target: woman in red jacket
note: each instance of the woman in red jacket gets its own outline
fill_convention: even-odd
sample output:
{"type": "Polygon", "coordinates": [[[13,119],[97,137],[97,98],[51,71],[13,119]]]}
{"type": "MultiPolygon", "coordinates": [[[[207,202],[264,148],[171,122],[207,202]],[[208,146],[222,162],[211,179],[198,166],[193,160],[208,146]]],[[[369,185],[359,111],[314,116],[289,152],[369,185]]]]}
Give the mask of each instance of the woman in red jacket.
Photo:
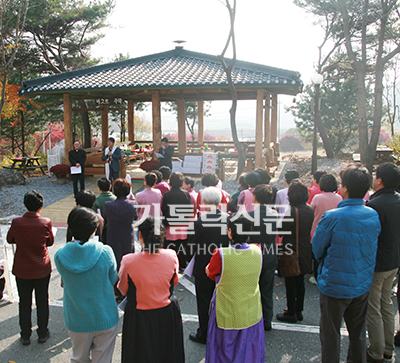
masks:
{"type": "Polygon", "coordinates": [[[48,328],[49,312],[48,295],[48,291],[51,269],[51,263],[47,247],[53,245],[54,241],[54,237],[52,231],[52,224],[49,218],[40,217],[39,213],[43,206],[43,196],[35,190],[25,193],[24,202],[27,212],[22,217],[14,218],[7,236],[7,242],[17,244],[12,273],[16,276],[16,280],[20,302],[19,305],[19,319],[21,330],[21,341],[23,345],[29,345],[32,325],[31,320],[32,293],[35,289],[35,297],[37,309],[38,337],[38,343],[45,343],[50,336],[48,328]]]}

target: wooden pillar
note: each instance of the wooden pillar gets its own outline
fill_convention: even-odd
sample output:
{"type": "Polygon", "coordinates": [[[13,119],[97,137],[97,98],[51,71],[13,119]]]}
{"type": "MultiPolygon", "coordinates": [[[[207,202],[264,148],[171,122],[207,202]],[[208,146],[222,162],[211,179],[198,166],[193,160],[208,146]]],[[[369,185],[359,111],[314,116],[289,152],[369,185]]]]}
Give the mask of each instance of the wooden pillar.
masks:
{"type": "Polygon", "coordinates": [[[263,131],[263,106],[264,94],[264,90],[258,88],[257,93],[257,103],[256,110],[257,108],[256,117],[256,124],[255,147],[255,163],[254,167],[257,168],[262,167],[262,163],[263,131]]]}
{"type": "Polygon", "coordinates": [[[107,147],[107,140],[109,136],[108,113],[108,105],[102,105],[101,108],[101,112],[102,132],[102,144],[103,148],[107,147]]]}
{"type": "Polygon", "coordinates": [[[198,102],[198,145],[201,146],[204,144],[204,102],[205,101],[201,100],[199,101],[198,102]]]}
{"type": "Polygon", "coordinates": [[[134,143],[135,138],[134,125],[134,101],[132,100],[128,100],[128,133],[130,144],[131,145],[135,144],[134,143]]]}
{"type": "Polygon", "coordinates": [[[274,94],[272,96],[272,100],[271,119],[271,142],[275,143],[274,144],[274,146],[277,142],[277,127],[278,127],[277,123],[278,107],[277,96],[278,95],[274,94]]]}
{"type": "MultiPolygon", "coordinates": [[[[161,145],[162,132],[161,131],[161,108],[160,95],[159,91],[152,91],[152,120],[153,142],[153,146],[155,151],[158,152],[161,145]]],[[[153,159],[155,156],[155,154],[153,154],[153,159]]]]}
{"type": "Polygon", "coordinates": [[[177,102],[178,124],[178,141],[179,145],[178,150],[179,153],[186,154],[187,150],[186,133],[186,125],[185,121],[186,117],[185,112],[185,101],[183,98],[179,98],[177,102]]]}
{"type": "Polygon", "coordinates": [[[270,122],[271,101],[271,97],[270,93],[266,93],[265,97],[264,118],[264,148],[269,148],[270,146],[271,135],[270,122]]]}
{"type": "Polygon", "coordinates": [[[69,94],[64,94],[63,97],[64,118],[64,122],[65,144],[65,158],[63,159],[63,163],[65,164],[69,164],[68,157],[68,153],[72,150],[73,146],[72,123],[72,108],[70,96],[69,94]]]}
{"type": "Polygon", "coordinates": [[[271,154],[270,146],[271,134],[270,116],[271,108],[271,95],[270,93],[266,93],[265,97],[264,108],[264,148],[268,150],[267,151],[264,158],[266,166],[270,166],[271,154]]]}

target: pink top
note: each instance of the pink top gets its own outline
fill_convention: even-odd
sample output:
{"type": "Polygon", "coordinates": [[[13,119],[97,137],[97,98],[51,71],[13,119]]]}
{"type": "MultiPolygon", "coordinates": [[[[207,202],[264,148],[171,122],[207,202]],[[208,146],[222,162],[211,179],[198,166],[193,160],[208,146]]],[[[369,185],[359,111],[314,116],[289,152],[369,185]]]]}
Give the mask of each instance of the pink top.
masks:
{"type": "Polygon", "coordinates": [[[312,201],[315,196],[319,194],[323,193],[325,192],[321,191],[319,184],[317,184],[313,187],[308,189],[309,193],[309,199],[307,203],[307,204],[311,204],[312,201]]]}
{"type": "Polygon", "coordinates": [[[159,183],[154,186],[153,189],[160,190],[162,194],[163,197],[164,193],[170,190],[170,185],[166,182],[163,181],[159,183]]]}
{"type": "Polygon", "coordinates": [[[158,253],[154,254],[150,254],[147,252],[131,253],[123,256],[120,269],[118,274],[119,278],[118,287],[122,294],[126,296],[129,287],[128,280],[128,275],[136,287],[137,309],[146,310],[158,309],[169,305],[171,302],[169,298],[170,294],[170,282],[173,277],[175,287],[179,281],[178,275],[179,267],[179,262],[175,251],[168,249],[160,249],[158,253]]]}
{"type": "Polygon", "coordinates": [[[337,208],[337,206],[342,199],[342,197],[336,193],[330,192],[322,193],[315,196],[312,201],[311,204],[314,210],[314,219],[311,232],[311,236],[312,238],[316,230],[318,224],[320,220],[326,211],[337,208]]]}
{"type": "Polygon", "coordinates": [[[138,218],[141,219],[144,213],[149,213],[145,216],[146,218],[148,214],[156,217],[161,217],[161,208],[162,194],[160,190],[152,188],[147,188],[136,195],[136,201],[138,205],[145,206],[150,206],[150,208],[137,208],[138,218]],[[158,205],[155,208],[154,204],[158,205]]]}
{"type": "MultiPolygon", "coordinates": [[[[171,241],[184,240],[188,238],[187,234],[188,230],[188,226],[166,226],[166,235],[165,237],[166,241],[171,241]]],[[[165,243],[164,241],[164,247],[167,247],[165,243]]]]}
{"type": "Polygon", "coordinates": [[[191,202],[195,207],[196,205],[196,200],[197,202],[198,193],[193,189],[195,188],[193,188],[186,190],[189,192],[191,200],[191,202]]]}
{"type": "Polygon", "coordinates": [[[240,208],[240,205],[244,205],[246,211],[254,211],[253,196],[253,190],[249,188],[240,192],[238,200],[238,205],[240,208]]]}

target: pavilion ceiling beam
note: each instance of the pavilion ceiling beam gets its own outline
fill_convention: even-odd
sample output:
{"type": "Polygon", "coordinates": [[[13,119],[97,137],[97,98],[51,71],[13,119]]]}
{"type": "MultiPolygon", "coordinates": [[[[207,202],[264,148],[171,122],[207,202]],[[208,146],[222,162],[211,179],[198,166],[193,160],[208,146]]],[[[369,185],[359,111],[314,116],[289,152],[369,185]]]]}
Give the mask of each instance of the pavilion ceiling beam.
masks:
{"type": "MultiPolygon", "coordinates": [[[[98,108],[91,107],[85,108],[75,107],[77,108],[72,108],[72,111],[78,112],[89,111],[94,111],[101,112],[101,107],[96,107],[98,108]]],[[[123,110],[125,111],[129,109],[126,107],[111,107],[110,106],[109,111],[118,111],[123,110]]]]}

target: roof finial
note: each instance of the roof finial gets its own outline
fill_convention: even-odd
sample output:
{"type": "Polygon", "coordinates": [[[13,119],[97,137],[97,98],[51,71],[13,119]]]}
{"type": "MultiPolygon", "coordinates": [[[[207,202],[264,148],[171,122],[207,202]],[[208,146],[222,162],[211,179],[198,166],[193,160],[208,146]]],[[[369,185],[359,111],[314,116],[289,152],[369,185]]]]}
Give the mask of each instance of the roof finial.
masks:
{"type": "Polygon", "coordinates": [[[176,44],[175,49],[182,49],[185,47],[182,45],[186,43],[186,41],[182,40],[176,40],[172,42],[176,44]]]}

